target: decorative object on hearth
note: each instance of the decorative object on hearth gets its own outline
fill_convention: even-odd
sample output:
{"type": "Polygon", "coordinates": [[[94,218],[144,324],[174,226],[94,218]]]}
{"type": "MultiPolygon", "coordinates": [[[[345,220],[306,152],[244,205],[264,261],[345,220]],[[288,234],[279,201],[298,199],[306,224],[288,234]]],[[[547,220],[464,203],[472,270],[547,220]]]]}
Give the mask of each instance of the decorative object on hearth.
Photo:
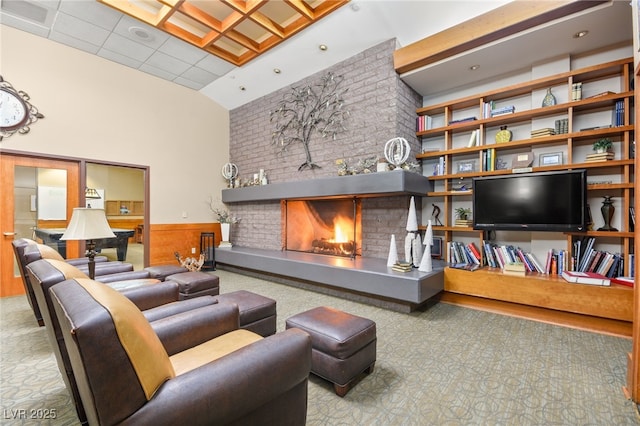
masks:
{"type": "Polygon", "coordinates": [[[604,196],[604,201],[602,202],[601,211],[603,217],[604,223],[603,227],[598,228],[598,231],[617,231],[617,229],[611,226],[612,219],[615,212],[615,208],[612,200],[612,196],[604,196]]]}
{"type": "Polygon", "coordinates": [[[181,266],[192,272],[200,271],[205,261],[205,256],[202,252],[198,259],[189,257],[183,259],[179,253],[180,252],[175,252],[174,255],[178,261],[181,266]]]}
{"type": "Polygon", "coordinates": [[[11,136],[16,133],[25,134],[30,131],[30,125],[34,123],[39,119],[44,118],[44,115],[38,112],[37,108],[29,102],[30,98],[26,92],[17,90],[0,76],[0,105],[3,105],[0,109],[0,141],[11,136]]]}
{"type": "Polygon", "coordinates": [[[223,177],[228,181],[227,188],[235,188],[235,180],[238,175],[238,168],[236,164],[230,163],[226,163],[222,168],[221,172],[223,177]]]}
{"type": "Polygon", "coordinates": [[[348,110],[344,108],[344,94],[349,90],[339,88],[345,77],[328,72],[318,84],[311,84],[301,87],[292,87],[290,92],[283,97],[276,110],[270,112],[270,121],[276,123],[272,136],[272,142],[284,153],[290,145],[299,141],[302,145],[307,159],[298,168],[299,172],[306,168],[313,169],[321,167],[312,161],[309,146],[312,134],[316,131],[324,137],[331,136],[334,141],[337,135],[346,130],[344,123],[349,116],[348,110]]]}
{"type": "Polygon", "coordinates": [[[496,133],[495,138],[495,142],[498,143],[503,143],[508,142],[512,140],[512,131],[508,130],[506,125],[502,125],[504,126],[500,126],[500,130],[496,133]]]}
{"type": "Polygon", "coordinates": [[[104,209],[75,207],[73,210],[72,216],[68,225],[60,240],[79,240],[86,241],[86,255],[89,259],[88,266],[89,278],[95,279],[95,272],[96,240],[107,238],[116,238],[107,220],[104,209]]]}
{"type": "Polygon", "coordinates": [[[411,149],[409,144],[407,140],[400,137],[396,137],[386,142],[384,148],[384,155],[388,163],[394,166],[394,169],[399,169],[402,164],[406,162],[410,154],[411,149]]]}
{"type": "Polygon", "coordinates": [[[387,263],[387,266],[390,267],[397,263],[398,259],[397,245],[396,244],[395,234],[392,234],[391,237],[389,252],[387,263]]]}
{"type": "Polygon", "coordinates": [[[422,256],[422,245],[420,235],[418,231],[417,213],[416,212],[414,197],[412,196],[410,200],[409,213],[408,215],[406,229],[408,232],[405,238],[405,261],[417,267],[419,266],[419,263],[422,256]]]}
{"type": "Polygon", "coordinates": [[[424,243],[425,248],[418,270],[425,272],[430,272],[433,270],[432,261],[432,257],[431,248],[433,245],[433,234],[432,223],[429,219],[427,227],[425,234],[424,243]]]}
{"type": "Polygon", "coordinates": [[[544,107],[556,105],[556,100],[555,96],[551,93],[551,88],[548,88],[545,96],[543,99],[542,103],[542,107],[544,107]]]}
{"type": "Polygon", "coordinates": [[[376,167],[376,172],[385,172],[389,170],[389,166],[388,162],[384,159],[378,159],[378,161],[376,167]]]}

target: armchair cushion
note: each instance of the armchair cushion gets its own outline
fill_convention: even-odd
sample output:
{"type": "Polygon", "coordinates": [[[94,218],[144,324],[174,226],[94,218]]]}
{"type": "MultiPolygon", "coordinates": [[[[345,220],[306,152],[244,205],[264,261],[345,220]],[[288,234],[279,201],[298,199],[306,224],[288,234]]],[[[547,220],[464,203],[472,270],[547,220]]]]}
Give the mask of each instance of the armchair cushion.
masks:
{"type": "Polygon", "coordinates": [[[147,401],[166,380],[175,377],[175,372],[168,356],[160,340],[140,310],[128,299],[116,291],[102,284],[87,278],[80,278],[75,281],[90,294],[96,302],[103,306],[111,315],[118,338],[130,361],[144,391],[147,401]]]}

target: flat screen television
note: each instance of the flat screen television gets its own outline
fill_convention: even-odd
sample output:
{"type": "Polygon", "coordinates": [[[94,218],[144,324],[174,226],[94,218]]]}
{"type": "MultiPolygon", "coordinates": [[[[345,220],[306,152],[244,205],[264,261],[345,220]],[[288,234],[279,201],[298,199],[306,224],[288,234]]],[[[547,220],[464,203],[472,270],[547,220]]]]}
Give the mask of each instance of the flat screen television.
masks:
{"type": "Polygon", "coordinates": [[[472,208],[473,228],[480,230],[518,230],[568,232],[575,231],[585,231],[587,227],[587,171],[583,169],[517,174],[473,178],[473,204],[472,208]]]}

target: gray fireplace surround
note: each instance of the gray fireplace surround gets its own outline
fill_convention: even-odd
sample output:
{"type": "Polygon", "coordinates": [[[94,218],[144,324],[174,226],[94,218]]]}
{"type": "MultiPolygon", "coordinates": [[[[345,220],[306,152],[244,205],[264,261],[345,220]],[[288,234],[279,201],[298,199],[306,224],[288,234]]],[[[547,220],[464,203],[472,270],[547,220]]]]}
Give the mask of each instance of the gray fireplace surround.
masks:
{"type": "MultiPolygon", "coordinates": [[[[223,248],[216,251],[216,262],[219,268],[275,280],[282,283],[331,294],[398,311],[409,312],[425,304],[444,289],[443,264],[436,262],[433,272],[421,272],[416,269],[406,273],[394,271],[386,265],[386,259],[359,257],[352,259],[334,256],[275,250],[267,250],[236,246],[232,248],[223,248]]],[[[222,190],[222,202],[235,203],[277,200],[336,198],[347,197],[380,197],[402,195],[424,196],[428,192],[433,190],[433,184],[426,176],[402,170],[386,172],[314,179],[222,190]]]]}

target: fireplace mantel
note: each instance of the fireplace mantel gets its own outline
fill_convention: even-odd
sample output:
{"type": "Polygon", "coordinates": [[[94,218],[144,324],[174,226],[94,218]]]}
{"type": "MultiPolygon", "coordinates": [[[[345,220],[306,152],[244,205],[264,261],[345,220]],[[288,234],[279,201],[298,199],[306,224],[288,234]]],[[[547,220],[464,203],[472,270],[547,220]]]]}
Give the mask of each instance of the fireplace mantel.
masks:
{"type": "Polygon", "coordinates": [[[322,178],[269,184],[267,185],[222,190],[222,202],[227,203],[277,200],[290,199],[304,199],[348,197],[380,197],[402,195],[408,195],[425,196],[427,192],[433,191],[433,183],[426,177],[419,174],[402,170],[394,170],[394,171],[346,176],[322,178]]]}

